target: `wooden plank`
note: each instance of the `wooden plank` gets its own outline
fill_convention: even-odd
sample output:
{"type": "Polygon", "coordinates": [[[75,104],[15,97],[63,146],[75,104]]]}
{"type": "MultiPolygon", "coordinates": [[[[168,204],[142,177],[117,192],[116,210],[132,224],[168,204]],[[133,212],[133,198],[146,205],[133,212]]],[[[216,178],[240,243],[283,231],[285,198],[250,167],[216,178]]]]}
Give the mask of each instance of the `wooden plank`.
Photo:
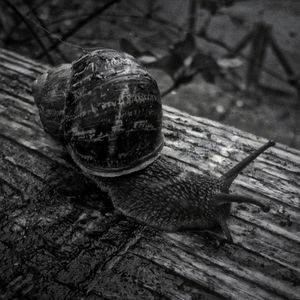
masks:
{"type": "MultiPolygon", "coordinates": [[[[32,80],[47,67],[22,56],[0,49],[0,240],[1,276],[0,293],[4,298],[23,297],[71,298],[132,299],[300,299],[300,198],[300,151],[279,144],[260,156],[236,180],[232,189],[242,194],[250,195],[271,203],[271,211],[266,215],[253,206],[235,205],[228,223],[232,232],[235,244],[218,247],[212,233],[172,233],[160,232],[134,222],[118,214],[112,207],[108,196],[83,177],[65,157],[63,148],[52,140],[42,129],[31,93],[32,80]]],[[[169,159],[195,172],[219,176],[253,149],[264,143],[265,139],[213,121],[188,115],[172,108],[164,106],[164,131],[166,142],[163,152],[169,159]]]]}

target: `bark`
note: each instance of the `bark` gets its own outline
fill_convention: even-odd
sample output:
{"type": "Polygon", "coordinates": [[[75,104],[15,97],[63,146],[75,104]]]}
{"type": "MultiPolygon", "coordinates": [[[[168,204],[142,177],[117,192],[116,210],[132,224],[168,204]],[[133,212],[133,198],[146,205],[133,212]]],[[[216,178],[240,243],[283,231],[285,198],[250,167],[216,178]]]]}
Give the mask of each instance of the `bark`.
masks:
{"type": "MultiPolygon", "coordinates": [[[[261,199],[271,203],[271,211],[267,214],[250,205],[235,205],[228,222],[235,244],[218,245],[216,237],[210,232],[165,233],[139,224],[115,212],[107,195],[99,190],[80,173],[66,157],[64,150],[43,131],[31,93],[31,85],[37,75],[47,69],[47,66],[5,50],[0,50],[0,257],[0,298],[79,299],[289,299],[300,299],[300,230],[300,185],[299,181],[300,151],[279,144],[257,158],[237,179],[233,185],[233,190],[243,195],[261,199]]],[[[213,121],[188,115],[172,108],[164,106],[164,131],[166,142],[163,152],[169,159],[197,172],[219,176],[224,173],[234,164],[263,143],[265,139],[213,121]]]]}

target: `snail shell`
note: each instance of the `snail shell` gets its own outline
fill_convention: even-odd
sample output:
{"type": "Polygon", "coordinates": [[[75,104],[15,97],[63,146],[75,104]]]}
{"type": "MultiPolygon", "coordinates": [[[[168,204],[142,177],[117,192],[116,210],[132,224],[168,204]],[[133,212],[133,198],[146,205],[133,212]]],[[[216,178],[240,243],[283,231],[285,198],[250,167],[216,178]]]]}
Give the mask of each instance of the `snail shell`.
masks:
{"type": "Polygon", "coordinates": [[[86,54],[71,64],[66,64],[52,69],[37,79],[34,88],[34,97],[39,110],[42,123],[46,131],[59,140],[66,146],[73,159],[82,170],[91,174],[104,177],[114,177],[134,172],[142,169],[149,165],[158,157],[163,146],[162,123],[162,106],[159,91],[156,82],[142,66],[130,55],[110,49],[101,49],[86,54]]]}

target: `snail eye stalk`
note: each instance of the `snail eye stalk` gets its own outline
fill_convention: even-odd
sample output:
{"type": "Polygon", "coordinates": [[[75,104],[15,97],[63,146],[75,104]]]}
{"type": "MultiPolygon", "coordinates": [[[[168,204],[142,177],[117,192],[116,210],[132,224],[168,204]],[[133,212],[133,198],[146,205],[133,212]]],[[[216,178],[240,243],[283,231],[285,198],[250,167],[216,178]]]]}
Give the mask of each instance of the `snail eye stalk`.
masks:
{"type": "Polygon", "coordinates": [[[275,145],[275,142],[273,141],[268,141],[268,142],[258,149],[256,150],[248,156],[222,176],[223,181],[226,182],[228,187],[231,185],[234,180],[244,168],[245,168],[256,158],[267,149],[275,145]]]}
{"type": "Polygon", "coordinates": [[[221,205],[235,202],[238,203],[250,203],[255,205],[261,208],[264,212],[268,212],[270,210],[270,206],[263,203],[258,200],[243,196],[239,195],[235,195],[223,193],[217,193],[214,197],[215,205],[217,206],[221,206],[221,205]]]}

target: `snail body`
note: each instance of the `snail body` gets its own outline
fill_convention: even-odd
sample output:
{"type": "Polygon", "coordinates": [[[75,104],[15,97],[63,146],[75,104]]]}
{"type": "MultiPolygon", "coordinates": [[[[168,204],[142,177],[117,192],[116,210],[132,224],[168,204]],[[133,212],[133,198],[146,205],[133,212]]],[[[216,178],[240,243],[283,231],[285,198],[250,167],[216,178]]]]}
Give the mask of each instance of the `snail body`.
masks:
{"type": "Polygon", "coordinates": [[[220,178],[204,176],[185,170],[174,163],[170,163],[160,152],[163,146],[162,123],[162,107],[159,90],[155,81],[144,68],[130,55],[110,49],[100,49],[84,55],[73,63],[59,66],[48,71],[37,79],[34,86],[34,99],[38,107],[41,121],[46,132],[64,145],[74,161],[87,176],[97,183],[100,188],[108,192],[112,200],[114,207],[126,215],[139,221],[163,230],[173,231],[191,228],[210,228],[220,224],[223,229],[229,242],[233,240],[225,223],[229,215],[232,202],[246,202],[258,205],[266,212],[269,208],[257,200],[229,194],[229,187],[240,171],[244,168],[260,154],[275,143],[269,142],[257,150],[220,178]]]}

